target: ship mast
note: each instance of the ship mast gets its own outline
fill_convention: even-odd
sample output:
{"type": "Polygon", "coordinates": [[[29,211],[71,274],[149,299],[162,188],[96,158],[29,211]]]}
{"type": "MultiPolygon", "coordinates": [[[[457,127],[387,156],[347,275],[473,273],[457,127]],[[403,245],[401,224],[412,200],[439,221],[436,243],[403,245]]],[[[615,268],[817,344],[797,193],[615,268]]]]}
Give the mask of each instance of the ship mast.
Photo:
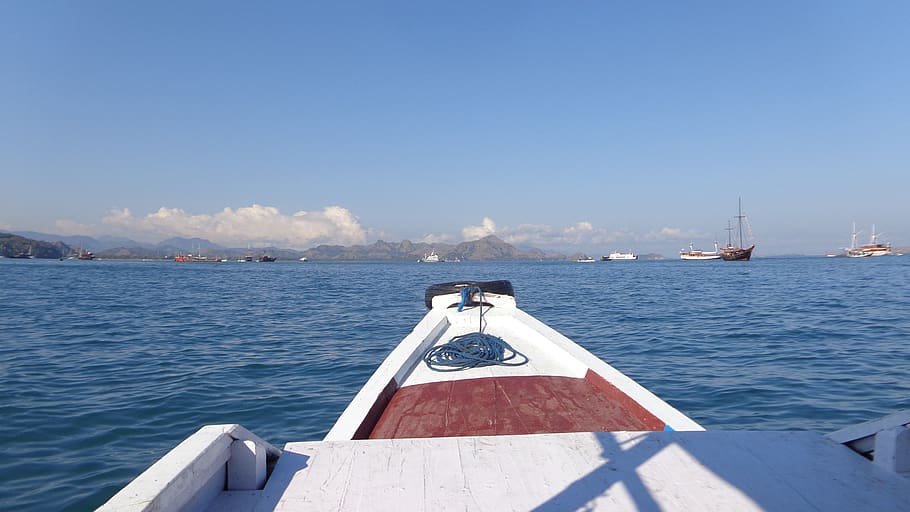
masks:
{"type": "Polygon", "coordinates": [[[739,197],[739,204],[738,209],[739,213],[736,217],[738,220],[739,242],[740,242],[739,247],[742,248],[744,247],[743,238],[742,227],[742,223],[744,216],[742,215],[741,204],[741,197],[739,197]]]}

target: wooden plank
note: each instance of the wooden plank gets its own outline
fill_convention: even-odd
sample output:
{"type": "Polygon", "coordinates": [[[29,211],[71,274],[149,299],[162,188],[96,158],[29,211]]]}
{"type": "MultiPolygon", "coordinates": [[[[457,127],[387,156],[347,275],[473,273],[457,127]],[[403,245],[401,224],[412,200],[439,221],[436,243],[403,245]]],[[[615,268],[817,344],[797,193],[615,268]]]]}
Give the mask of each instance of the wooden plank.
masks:
{"type": "Polygon", "coordinates": [[[394,395],[370,435],[372,439],[386,438],[437,437],[632,430],[663,430],[664,423],[610,384],[592,373],[584,379],[550,376],[519,376],[437,382],[403,387],[394,395]]]}
{"type": "Polygon", "coordinates": [[[616,432],[335,442],[289,443],[284,451],[297,457],[280,461],[273,477],[281,489],[273,489],[270,481],[264,493],[273,497],[258,504],[257,510],[537,510],[799,510],[853,511],[858,510],[910,510],[910,480],[882,469],[843,447],[813,432],[616,432]]]}

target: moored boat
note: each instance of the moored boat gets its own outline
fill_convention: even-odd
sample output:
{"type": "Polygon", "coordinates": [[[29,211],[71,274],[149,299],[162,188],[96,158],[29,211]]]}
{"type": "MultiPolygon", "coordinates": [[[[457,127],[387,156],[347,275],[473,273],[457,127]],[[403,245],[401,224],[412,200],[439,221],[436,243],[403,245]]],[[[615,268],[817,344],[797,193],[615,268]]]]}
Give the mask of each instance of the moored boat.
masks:
{"type": "Polygon", "coordinates": [[[278,259],[277,258],[269,255],[263,255],[258,258],[259,263],[260,262],[274,262],[278,259]]]}
{"type": "Polygon", "coordinates": [[[872,257],[892,255],[892,250],[890,242],[885,244],[878,242],[878,238],[882,234],[876,234],[874,223],[872,227],[871,239],[869,244],[864,244],[861,249],[867,254],[872,257]]]}
{"type": "Polygon", "coordinates": [[[632,260],[637,260],[639,256],[634,253],[631,249],[628,253],[625,253],[618,251],[611,252],[609,255],[601,257],[602,261],[632,260]]]}
{"type": "Polygon", "coordinates": [[[436,252],[433,249],[429,254],[425,254],[423,258],[418,261],[428,263],[437,263],[442,261],[436,252]]]}
{"type": "Polygon", "coordinates": [[[735,218],[737,219],[737,227],[736,229],[739,241],[739,245],[734,247],[733,242],[732,231],[735,229],[728,224],[728,242],[726,246],[721,249],[721,257],[726,261],[749,261],[755,246],[754,244],[746,248],[744,242],[744,229],[743,224],[746,217],[743,215],[741,205],[741,197],[739,203],[738,214],[735,218]]]}
{"type": "MultiPolygon", "coordinates": [[[[104,510],[585,510],[757,510],[799,508],[823,510],[896,510],[910,501],[910,483],[897,473],[878,468],[840,443],[865,445],[885,427],[878,425],[841,433],[836,441],[813,432],[710,432],[609,364],[517,307],[509,281],[443,283],[429,287],[424,296],[430,311],[384,360],[321,441],[290,442],[281,451],[239,425],[208,425],[176,447],[100,508],[104,510]]],[[[910,415],[887,422],[887,426],[910,423],[910,415]]]]}
{"type": "Polygon", "coordinates": [[[863,247],[857,246],[856,241],[857,235],[861,233],[857,231],[855,221],[852,226],[851,244],[850,247],[844,249],[846,257],[851,258],[863,258],[872,256],[872,254],[864,249],[863,247]]]}
{"type": "Polygon", "coordinates": [[[195,255],[190,253],[191,254],[179,254],[173,258],[173,262],[194,263],[218,263],[227,261],[221,258],[211,258],[198,254],[195,255]]]}
{"type": "Polygon", "coordinates": [[[680,250],[680,259],[685,260],[710,260],[721,259],[721,254],[718,248],[718,244],[715,240],[714,245],[714,251],[703,251],[694,247],[694,243],[690,243],[689,250],[680,250]]]}

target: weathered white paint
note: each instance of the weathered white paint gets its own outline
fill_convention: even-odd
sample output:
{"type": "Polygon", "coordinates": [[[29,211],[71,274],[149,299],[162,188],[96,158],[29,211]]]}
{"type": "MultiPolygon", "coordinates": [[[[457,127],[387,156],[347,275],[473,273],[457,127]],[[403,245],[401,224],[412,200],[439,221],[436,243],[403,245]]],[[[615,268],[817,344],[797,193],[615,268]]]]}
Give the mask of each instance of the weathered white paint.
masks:
{"type": "Polygon", "coordinates": [[[260,495],[254,510],[368,510],[372,511],[445,510],[636,510],[691,511],[815,510],[836,511],[877,510],[910,510],[910,480],[871,464],[844,447],[812,432],[617,432],[326,442],[289,443],[270,480],[260,495]]]}
{"type": "Polygon", "coordinates": [[[401,387],[439,381],[513,375],[540,375],[582,377],[590,367],[676,431],[703,430],[701,426],[640,385],[574,342],[538,320],[517,308],[514,297],[495,294],[485,294],[484,299],[494,307],[484,307],[484,332],[500,337],[529,358],[529,364],[516,367],[492,366],[447,373],[433,372],[422,363],[422,355],[432,346],[445,343],[457,336],[477,331],[480,327],[479,308],[469,307],[460,312],[447,306],[460,301],[460,293],[433,297],[433,307],[409,335],[405,337],[380,366],[348,406],[324,439],[328,441],[350,440],[377,398],[393,377],[401,387]]]}
{"type": "Polygon", "coordinates": [[[827,435],[829,438],[839,443],[845,444],[860,454],[871,457],[885,467],[890,467],[903,473],[910,473],[910,468],[906,467],[910,462],[910,445],[905,435],[901,432],[900,427],[907,428],[910,424],[910,410],[905,410],[874,420],[850,426],[827,435]],[[880,439],[879,438],[884,432],[891,432],[880,439]]]}
{"type": "Polygon", "coordinates": [[[910,475],[910,428],[903,426],[896,426],[877,433],[875,441],[874,458],[874,463],[891,471],[910,475]]]}
{"type": "Polygon", "coordinates": [[[98,509],[102,511],[182,511],[205,510],[213,500],[225,489],[228,462],[231,457],[231,446],[237,440],[250,441],[259,446],[270,456],[277,457],[281,451],[238,424],[205,426],[178,445],[129,484],[98,509]]]}
{"type": "Polygon", "coordinates": [[[230,458],[227,465],[227,490],[253,490],[262,489],[266,480],[266,452],[265,447],[249,440],[235,440],[230,446],[230,458]]]}

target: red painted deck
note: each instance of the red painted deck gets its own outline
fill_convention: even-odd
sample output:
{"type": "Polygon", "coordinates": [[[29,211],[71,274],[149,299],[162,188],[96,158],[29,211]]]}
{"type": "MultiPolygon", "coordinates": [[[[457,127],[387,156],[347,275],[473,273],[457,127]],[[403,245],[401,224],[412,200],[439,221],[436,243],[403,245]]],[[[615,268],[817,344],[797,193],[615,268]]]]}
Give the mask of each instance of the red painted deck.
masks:
{"type": "Polygon", "coordinates": [[[524,376],[496,377],[439,382],[403,387],[394,394],[368,437],[374,439],[501,435],[543,433],[664,430],[664,423],[595,373],[589,371],[585,378],[549,376],[524,376]]]}

